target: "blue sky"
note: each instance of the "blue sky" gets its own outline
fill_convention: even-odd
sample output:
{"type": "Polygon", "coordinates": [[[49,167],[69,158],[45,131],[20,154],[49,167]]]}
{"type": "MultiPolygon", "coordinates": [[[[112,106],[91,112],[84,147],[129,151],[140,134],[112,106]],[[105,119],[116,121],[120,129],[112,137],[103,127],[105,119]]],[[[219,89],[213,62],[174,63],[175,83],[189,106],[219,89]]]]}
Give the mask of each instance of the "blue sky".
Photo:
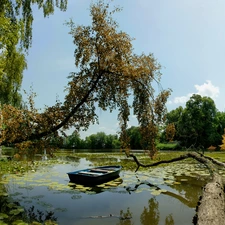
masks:
{"type": "MultiPolygon", "coordinates": [[[[225,0],[131,0],[127,1],[123,0],[115,0],[110,4],[122,6],[123,10],[114,17],[120,25],[119,29],[128,33],[132,37],[136,39],[132,42],[136,54],[146,53],[144,54],[153,53],[155,57],[162,66],[162,79],[161,81],[163,88],[171,88],[173,91],[171,96],[167,105],[169,111],[185,104],[192,94],[199,94],[203,96],[209,96],[215,101],[217,109],[221,111],[225,111],[225,65],[224,61],[225,57],[225,0]]],[[[28,68],[24,73],[22,89],[29,90],[31,85],[37,94],[35,101],[37,108],[43,108],[45,105],[50,106],[54,104],[58,97],[62,102],[65,96],[64,89],[68,82],[67,77],[70,72],[77,70],[74,65],[74,59],[73,54],[75,47],[72,41],[72,37],[68,34],[69,28],[63,24],[71,18],[77,24],[90,25],[89,8],[91,0],[68,0],[68,9],[65,13],[58,10],[48,18],[44,18],[41,11],[34,9],[33,42],[27,58],[28,68]]],[[[117,114],[103,111],[99,109],[98,112],[100,125],[94,125],[90,127],[88,131],[80,133],[82,138],[91,134],[103,131],[108,134],[115,134],[118,130],[117,114]]],[[[135,118],[131,117],[129,125],[137,125],[135,118]]]]}

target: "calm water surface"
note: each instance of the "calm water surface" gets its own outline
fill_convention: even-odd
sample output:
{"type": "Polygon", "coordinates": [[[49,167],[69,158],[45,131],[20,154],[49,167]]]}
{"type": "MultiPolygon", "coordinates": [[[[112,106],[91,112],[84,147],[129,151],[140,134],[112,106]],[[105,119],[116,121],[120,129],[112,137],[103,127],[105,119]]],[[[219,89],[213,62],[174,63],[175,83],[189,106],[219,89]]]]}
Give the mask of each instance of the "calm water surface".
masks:
{"type": "MultiPolygon", "coordinates": [[[[47,163],[36,171],[30,172],[22,176],[8,175],[9,183],[7,186],[7,191],[14,201],[18,202],[27,209],[33,208],[34,212],[40,211],[47,212],[52,211],[57,219],[57,224],[76,225],[95,225],[99,224],[114,225],[150,225],[188,225],[192,224],[192,219],[195,213],[195,206],[201,193],[201,187],[205,182],[194,176],[185,176],[181,174],[171,176],[174,171],[165,167],[152,169],[146,172],[138,172],[122,170],[120,174],[121,182],[117,187],[109,187],[105,188],[99,187],[85,191],[70,186],[67,172],[90,167],[94,163],[83,158],[72,162],[68,162],[59,161],[52,164],[47,163]],[[160,195],[154,192],[155,188],[150,188],[147,184],[137,185],[142,181],[149,182],[164,191],[160,195]],[[125,217],[126,215],[133,218],[122,220],[118,217],[125,217]]],[[[179,168],[184,167],[180,163],[179,168]]]]}

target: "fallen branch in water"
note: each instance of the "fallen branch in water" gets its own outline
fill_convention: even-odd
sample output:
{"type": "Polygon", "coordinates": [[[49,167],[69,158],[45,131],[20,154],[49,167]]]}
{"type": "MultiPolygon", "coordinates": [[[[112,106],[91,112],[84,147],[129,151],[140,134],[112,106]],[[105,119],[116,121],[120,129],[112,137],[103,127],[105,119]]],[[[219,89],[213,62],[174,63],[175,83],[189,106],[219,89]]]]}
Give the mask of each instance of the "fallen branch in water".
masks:
{"type": "Polygon", "coordinates": [[[131,154],[128,155],[128,157],[132,157],[137,165],[137,169],[134,171],[137,172],[140,167],[149,167],[158,166],[158,165],[170,163],[180,161],[188,158],[192,158],[205,165],[209,170],[211,173],[214,169],[214,168],[210,162],[211,161],[217,164],[217,165],[224,166],[225,168],[225,164],[221,163],[220,165],[218,160],[217,162],[214,161],[217,161],[209,157],[205,157],[204,155],[194,152],[190,152],[188,153],[175,158],[168,160],[164,160],[149,164],[144,164],[139,161],[135,155],[131,154]]]}
{"type": "Polygon", "coordinates": [[[192,221],[194,225],[225,225],[225,206],[224,191],[224,187],[225,183],[223,179],[219,174],[216,166],[221,166],[223,169],[225,166],[225,164],[219,161],[207,156],[205,156],[196,152],[189,152],[185,154],[170,160],[164,160],[149,164],[144,164],[139,161],[135,155],[131,154],[127,155],[128,157],[132,157],[137,165],[137,168],[135,172],[137,172],[140,167],[146,167],[144,168],[156,166],[163,164],[166,164],[183,160],[188,158],[192,158],[205,165],[209,171],[211,176],[211,181],[204,186],[202,195],[199,200],[198,204],[196,207],[196,214],[192,221]]]}

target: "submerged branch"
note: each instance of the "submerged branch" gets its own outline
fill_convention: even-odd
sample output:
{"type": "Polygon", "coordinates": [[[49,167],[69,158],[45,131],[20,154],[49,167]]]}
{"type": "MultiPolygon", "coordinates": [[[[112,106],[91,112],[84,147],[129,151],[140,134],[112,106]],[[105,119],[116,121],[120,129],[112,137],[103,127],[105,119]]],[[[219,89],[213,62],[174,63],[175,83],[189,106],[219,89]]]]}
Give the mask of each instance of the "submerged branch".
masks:
{"type": "MultiPolygon", "coordinates": [[[[161,194],[167,195],[174,198],[178,200],[189,207],[193,208],[194,207],[195,207],[192,202],[185,198],[177,194],[170,191],[162,191],[161,194]]],[[[138,187],[142,185],[146,185],[150,187],[150,188],[153,187],[156,189],[154,190],[160,190],[158,191],[162,190],[161,188],[156,185],[153,184],[147,181],[142,181],[138,183],[133,187],[126,187],[126,189],[128,192],[130,194],[138,189],[138,187]]]]}

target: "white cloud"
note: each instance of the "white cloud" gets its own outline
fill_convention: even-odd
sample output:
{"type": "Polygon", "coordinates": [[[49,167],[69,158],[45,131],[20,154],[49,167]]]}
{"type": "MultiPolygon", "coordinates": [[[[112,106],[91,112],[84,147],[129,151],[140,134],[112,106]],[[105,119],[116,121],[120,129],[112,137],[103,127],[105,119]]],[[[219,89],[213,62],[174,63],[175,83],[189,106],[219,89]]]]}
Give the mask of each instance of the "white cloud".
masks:
{"type": "Polygon", "coordinates": [[[185,104],[190,98],[193,94],[198,94],[202,96],[206,96],[212,98],[214,101],[219,95],[219,91],[220,93],[219,87],[213,85],[211,81],[209,80],[206,81],[206,82],[201,85],[194,85],[196,92],[194,93],[189,93],[185,96],[176,97],[172,100],[167,103],[172,104],[172,103],[179,104],[185,104]]]}
{"type": "Polygon", "coordinates": [[[186,103],[193,94],[194,93],[190,94],[190,92],[188,95],[179,97],[175,97],[173,101],[175,104],[182,104],[186,103]]]}
{"type": "Polygon", "coordinates": [[[219,95],[219,87],[214,86],[211,82],[210,80],[205,81],[208,82],[201,85],[195,85],[196,90],[199,91],[196,93],[202,96],[206,96],[211,98],[215,100],[219,95]]]}

